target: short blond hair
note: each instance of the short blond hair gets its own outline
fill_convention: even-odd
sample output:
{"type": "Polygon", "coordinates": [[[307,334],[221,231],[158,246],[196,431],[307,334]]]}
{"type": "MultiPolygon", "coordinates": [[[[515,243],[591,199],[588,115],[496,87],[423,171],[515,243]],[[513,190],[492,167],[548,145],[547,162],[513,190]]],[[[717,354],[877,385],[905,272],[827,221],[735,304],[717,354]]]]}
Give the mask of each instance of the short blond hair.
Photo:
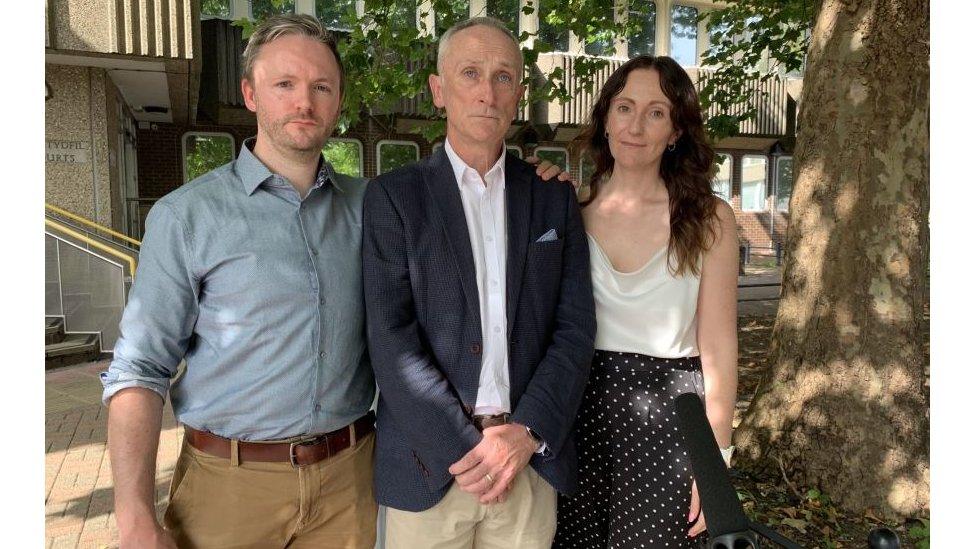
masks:
{"type": "Polygon", "coordinates": [[[242,73],[244,78],[252,81],[254,64],[262,46],[283,36],[292,35],[305,36],[326,46],[334,55],[339,68],[340,82],[340,90],[344,89],[345,74],[334,35],[316,18],[306,14],[283,14],[272,16],[260,23],[250,37],[242,55],[242,73]]]}

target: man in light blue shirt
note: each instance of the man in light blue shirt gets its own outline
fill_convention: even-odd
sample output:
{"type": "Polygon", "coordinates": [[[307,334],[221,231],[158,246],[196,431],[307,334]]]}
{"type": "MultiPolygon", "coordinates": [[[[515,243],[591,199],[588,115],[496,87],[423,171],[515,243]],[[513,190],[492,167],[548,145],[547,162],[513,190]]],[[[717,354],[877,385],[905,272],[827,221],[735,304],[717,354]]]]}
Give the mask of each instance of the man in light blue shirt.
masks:
{"type": "Polygon", "coordinates": [[[336,174],[320,153],[340,113],[343,73],[333,37],[309,15],[270,18],[254,32],[244,53],[243,95],[258,121],[257,137],[245,142],[237,159],[165,195],[152,210],[113,362],[102,376],[105,402],[109,405],[108,440],[116,492],[116,510],[122,547],[195,547],[374,546],[376,507],[372,487],[374,381],[366,350],[360,252],[362,202],[366,181],[336,174]],[[185,440],[174,472],[164,529],[156,520],[154,506],[155,462],[163,404],[168,390],[178,421],[185,425],[185,440]],[[184,358],[187,370],[179,381],[171,381],[184,358]]]}

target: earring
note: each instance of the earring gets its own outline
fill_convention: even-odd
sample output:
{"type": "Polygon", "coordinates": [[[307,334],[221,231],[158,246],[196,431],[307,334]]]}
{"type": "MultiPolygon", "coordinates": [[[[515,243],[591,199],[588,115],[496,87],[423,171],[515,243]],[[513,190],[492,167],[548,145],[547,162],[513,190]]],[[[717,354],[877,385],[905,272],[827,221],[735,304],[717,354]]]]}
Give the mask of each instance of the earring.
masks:
{"type": "Polygon", "coordinates": [[[674,152],[674,151],[676,147],[676,143],[670,143],[667,148],[667,151],[670,152],[674,152]]]}

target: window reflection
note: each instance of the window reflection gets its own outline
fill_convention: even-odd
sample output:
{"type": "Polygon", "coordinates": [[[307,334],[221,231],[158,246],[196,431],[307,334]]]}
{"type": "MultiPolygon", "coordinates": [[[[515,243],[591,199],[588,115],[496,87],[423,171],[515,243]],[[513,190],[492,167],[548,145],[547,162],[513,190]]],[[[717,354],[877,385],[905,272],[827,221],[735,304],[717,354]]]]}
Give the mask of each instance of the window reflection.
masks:
{"type": "Polygon", "coordinates": [[[316,0],[315,5],[316,16],[327,28],[334,29],[344,29],[348,28],[342,23],[342,18],[348,12],[355,9],[355,0],[316,0]]]}
{"type": "Polygon", "coordinates": [[[741,203],[743,211],[757,212],[766,210],[767,182],[766,178],[767,170],[767,159],[763,156],[747,156],[742,156],[742,186],[741,203]]]}
{"type": "Polygon", "coordinates": [[[673,5],[671,12],[671,55],[680,65],[685,67],[697,65],[697,24],[698,10],[692,6],[673,5]]]}
{"type": "Polygon", "coordinates": [[[381,142],[378,147],[379,165],[378,173],[381,174],[406,165],[419,160],[419,148],[416,143],[408,142],[381,142]]]}
{"type": "Polygon", "coordinates": [[[565,25],[557,21],[550,22],[550,16],[558,16],[558,7],[554,5],[554,0],[541,0],[537,2],[539,18],[539,30],[538,37],[552,47],[553,51],[566,52],[569,48],[569,32],[565,25]]]}
{"type": "Polygon", "coordinates": [[[286,0],[281,8],[276,7],[271,0],[251,0],[251,12],[254,19],[258,20],[266,18],[273,15],[282,14],[289,14],[295,12],[295,4],[294,0],[286,0]]]}
{"type": "Polygon", "coordinates": [[[628,38],[628,55],[632,57],[643,54],[654,54],[655,46],[656,4],[652,2],[631,3],[628,13],[628,21],[634,33],[628,38]]]}
{"type": "Polygon", "coordinates": [[[712,189],[715,194],[727,202],[731,201],[732,166],[733,160],[730,154],[721,153],[716,155],[719,169],[712,181],[712,189]]]}
{"type": "Polygon", "coordinates": [[[778,211],[785,212],[789,211],[789,202],[792,194],[794,177],[793,170],[793,157],[781,157],[777,160],[776,167],[776,190],[775,194],[776,208],[778,211]]]}
{"type": "Polygon", "coordinates": [[[517,36],[519,32],[519,0],[487,0],[486,4],[487,14],[500,20],[517,36]]]}

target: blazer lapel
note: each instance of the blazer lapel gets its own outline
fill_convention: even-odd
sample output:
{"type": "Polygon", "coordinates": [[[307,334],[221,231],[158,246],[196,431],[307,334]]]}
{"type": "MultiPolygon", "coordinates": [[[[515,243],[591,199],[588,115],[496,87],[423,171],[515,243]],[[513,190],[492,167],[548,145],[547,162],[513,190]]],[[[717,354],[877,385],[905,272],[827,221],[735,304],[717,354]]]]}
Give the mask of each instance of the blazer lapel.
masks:
{"type": "Polygon", "coordinates": [[[524,167],[517,158],[510,154],[506,154],[505,175],[506,179],[505,190],[507,217],[507,248],[506,271],[507,335],[511,337],[522,281],[528,245],[531,205],[531,195],[532,175],[524,167]]]}
{"type": "Polygon", "coordinates": [[[430,158],[424,167],[424,180],[436,206],[435,211],[439,217],[452,253],[470,313],[480,319],[480,303],[476,279],[476,274],[470,240],[460,193],[451,164],[444,149],[440,148],[430,158]]]}

